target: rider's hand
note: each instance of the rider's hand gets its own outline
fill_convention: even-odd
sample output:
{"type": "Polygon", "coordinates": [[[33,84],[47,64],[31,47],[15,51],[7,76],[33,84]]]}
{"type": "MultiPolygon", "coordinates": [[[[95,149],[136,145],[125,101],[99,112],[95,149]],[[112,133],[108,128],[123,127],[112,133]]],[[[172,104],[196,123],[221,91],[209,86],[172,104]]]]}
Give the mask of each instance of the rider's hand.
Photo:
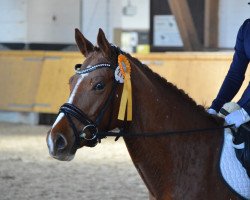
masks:
{"type": "Polygon", "coordinates": [[[217,115],[217,113],[214,109],[210,108],[206,110],[208,111],[207,112],[212,115],[217,115]]]}
{"type": "Polygon", "coordinates": [[[240,125],[241,125],[249,121],[250,121],[250,117],[246,111],[242,108],[241,109],[231,112],[230,114],[225,117],[225,120],[228,125],[234,124],[237,129],[240,125]]]}

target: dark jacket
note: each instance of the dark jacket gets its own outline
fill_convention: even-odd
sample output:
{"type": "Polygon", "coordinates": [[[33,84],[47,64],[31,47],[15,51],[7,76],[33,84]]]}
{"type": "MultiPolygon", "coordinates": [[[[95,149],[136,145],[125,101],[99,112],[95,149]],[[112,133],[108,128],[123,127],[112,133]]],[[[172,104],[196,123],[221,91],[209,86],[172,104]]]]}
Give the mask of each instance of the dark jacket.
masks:
{"type": "MultiPolygon", "coordinates": [[[[211,106],[211,108],[215,109],[218,112],[223,105],[228,102],[230,102],[237,93],[239,90],[245,78],[245,74],[248,64],[250,60],[250,19],[247,19],[242,25],[239,30],[237,36],[235,48],[235,51],[231,65],[223,83],[216,98],[213,102],[211,106]]],[[[238,102],[239,105],[244,108],[249,115],[250,115],[250,83],[247,88],[245,90],[241,98],[238,102]]],[[[250,80],[250,77],[247,77],[248,80],[250,80]]]]}

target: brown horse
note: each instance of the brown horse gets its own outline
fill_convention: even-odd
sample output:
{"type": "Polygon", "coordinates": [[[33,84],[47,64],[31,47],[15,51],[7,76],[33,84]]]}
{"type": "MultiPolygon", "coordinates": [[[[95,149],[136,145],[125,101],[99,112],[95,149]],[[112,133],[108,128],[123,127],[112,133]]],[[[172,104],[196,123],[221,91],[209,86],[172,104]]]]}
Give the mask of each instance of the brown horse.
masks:
{"type": "MultiPolygon", "coordinates": [[[[71,160],[78,148],[85,146],[93,147],[98,143],[97,132],[111,130],[117,127],[128,133],[158,132],[195,129],[222,126],[222,123],[208,115],[203,107],[197,105],[190,97],[170,83],[153,72],[139,61],[128,54],[123,52],[108,42],[102,30],[99,30],[97,41],[98,47],[94,46],[76,29],[75,36],[77,44],[81,52],[86,58],[82,65],[76,65],[76,74],[70,78],[70,96],[68,102],[60,108],[60,114],[48,134],[47,139],[50,155],[59,160],[71,160]],[[124,54],[130,62],[131,68],[132,102],[133,106],[132,121],[121,121],[117,118],[123,88],[123,84],[115,82],[114,71],[117,65],[117,58],[118,54],[124,54]]],[[[149,191],[151,199],[164,200],[230,200],[239,199],[236,194],[230,191],[224,183],[218,170],[218,163],[223,137],[223,130],[211,131],[186,134],[173,134],[162,137],[123,137],[133,162],[149,191]]]]}

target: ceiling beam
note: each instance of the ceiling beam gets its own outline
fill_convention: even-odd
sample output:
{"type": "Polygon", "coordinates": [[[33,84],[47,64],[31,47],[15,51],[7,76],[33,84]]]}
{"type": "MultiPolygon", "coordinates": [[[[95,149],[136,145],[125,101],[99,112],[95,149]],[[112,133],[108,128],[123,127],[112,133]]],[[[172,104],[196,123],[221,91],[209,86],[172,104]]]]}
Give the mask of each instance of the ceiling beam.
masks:
{"type": "Polygon", "coordinates": [[[192,18],[187,0],[167,0],[169,4],[172,13],[175,17],[180,33],[184,46],[184,50],[189,51],[198,51],[202,50],[202,46],[199,40],[197,32],[192,18]]]}
{"type": "Polygon", "coordinates": [[[204,46],[207,48],[218,48],[218,14],[219,4],[219,0],[205,0],[205,10],[204,25],[205,23],[204,32],[204,46]]]}

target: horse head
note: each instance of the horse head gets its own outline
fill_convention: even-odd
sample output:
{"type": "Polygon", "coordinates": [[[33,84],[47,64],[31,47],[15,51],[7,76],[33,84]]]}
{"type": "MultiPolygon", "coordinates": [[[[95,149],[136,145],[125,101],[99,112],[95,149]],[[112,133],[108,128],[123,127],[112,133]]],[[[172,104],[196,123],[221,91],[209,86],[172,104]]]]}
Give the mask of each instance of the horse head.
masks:
{"type": "Polygon", "coordinates": [[[98,131],[106,130],[111,130],[116,127],[119,122],[116,118],[118,111],[120,95],[122,87],[115,79],[115,71],[117,67],[117,59],[120,49],[112,45],[108,42],[103,31],[100,28],[97,38],[98,47],[94,46],[91,42],[86,39],[78,29],[75,30],[75,39],[79,49],[85,58],[84,63],[75,65],[75,74],[69,79],[70,91],[70,95],[67,103],[63,104],[60,109],[58,116],[47,136],[47,143],[51,157],[61,160],[73,160],[76,150],[84,146],[93,147],[97,144],[100,139],[97,136],[98,131]]]}

